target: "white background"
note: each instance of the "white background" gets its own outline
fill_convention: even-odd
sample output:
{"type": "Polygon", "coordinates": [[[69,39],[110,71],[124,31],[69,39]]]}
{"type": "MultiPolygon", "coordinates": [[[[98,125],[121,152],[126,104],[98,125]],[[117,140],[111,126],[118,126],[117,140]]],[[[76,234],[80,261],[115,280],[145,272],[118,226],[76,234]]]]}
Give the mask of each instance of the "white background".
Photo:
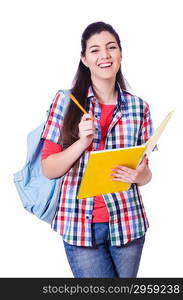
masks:
{"type": "Polygon", "coordinates": [[[0,163],[0,277],[73,277],[65,255],[61,237],[50,229],[49,225],[41,221],[24,210],[13,182],[13,173],[22,168],[26,157],[26,141],[27,133],[45,120],[45,112],[58,89],[69,88],[79,62],[81,34],[87,25],[96,21],[104,21],[110,23],[120,35],[123,51],[123,59],[122,66],[123,72],[136,94],[148,102],[150,106],[155,129],[169,111],[174,109],[175,113],[172,118],[159,142],[159,151],[151,154],[150,163],[153,174],[153,180],[148,185],[141,188],[144,203],[150,224],[147,235],[139,270],[138,277],[183,277],[183,234],[182,149],[182,88],[182,55],[183,51],[182,30],[183,25],[181,7],[181,1],[175,0],[140,0],[136,1],[128,0],[113,1],[101,0],[84,1],[40,0],[8,0],[0,2],[0,53],[0,97],[1,101],[0,110],[1,114],[0,121],[1,134],[0,163]]]}

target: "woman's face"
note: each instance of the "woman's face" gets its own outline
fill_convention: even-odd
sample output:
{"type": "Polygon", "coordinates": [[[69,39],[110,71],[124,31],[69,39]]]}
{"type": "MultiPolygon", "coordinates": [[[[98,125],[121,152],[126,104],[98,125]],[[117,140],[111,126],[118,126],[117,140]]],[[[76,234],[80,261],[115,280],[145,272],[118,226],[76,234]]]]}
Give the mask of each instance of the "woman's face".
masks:
{"type": "Polygon", "coordinates": [[[97,34],[95,34],[88,39],[87,44],[85,55],[85,56],[81,57],[81,59],[85,66],[89,68],[91,73],[91,79],[115,79],[118,71],[120,67],[122,57],[120,49],[115,38],[112,34],[107,31],[102,31],[101,33],[97,34]]]}

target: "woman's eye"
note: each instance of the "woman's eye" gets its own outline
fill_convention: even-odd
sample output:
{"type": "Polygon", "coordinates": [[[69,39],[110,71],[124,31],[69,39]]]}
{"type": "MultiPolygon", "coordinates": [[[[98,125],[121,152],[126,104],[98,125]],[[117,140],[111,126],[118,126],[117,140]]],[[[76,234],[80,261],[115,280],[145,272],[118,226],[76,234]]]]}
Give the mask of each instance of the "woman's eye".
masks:
{"type": "MultiPolygon", "coordinates": [[[[99,52],[99,49],[95,49],[91,50],[91,53],[94,53],[99,52]]],[[[111,46],[107,48],[110,50],[111,48],[112,50],[118,48],[115,46],[111,46]]]]}

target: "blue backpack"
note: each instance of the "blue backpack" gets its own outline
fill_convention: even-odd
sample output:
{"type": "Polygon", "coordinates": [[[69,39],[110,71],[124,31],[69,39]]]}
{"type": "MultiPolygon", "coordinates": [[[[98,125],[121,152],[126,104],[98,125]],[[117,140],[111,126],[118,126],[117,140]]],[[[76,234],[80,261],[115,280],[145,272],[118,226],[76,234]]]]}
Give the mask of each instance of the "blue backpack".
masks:
{"type": "MultiPolygon", "coordinates": [[[[41,161],[41,155],[44,141],[41,137],[46,123],[42,123],[42,124],[28,134],[27,139],[27,156],[25,164],[23,168],[19,171],[14,174],[14,182],[18,192],[24,208],[36,216],[40,219],[48,223],[51,223],[57,210],[61,184],[64,176],[57,178],[51,180],[44,176],[42,172],[41,161]]],[[[63,106],[64,114],[70,101],[69,96],[69,90],[63,90],[65,97],[65,102],[63,106]]],[[[50,112],[52,106],[51,104],[49,112],[50,112]]]]}

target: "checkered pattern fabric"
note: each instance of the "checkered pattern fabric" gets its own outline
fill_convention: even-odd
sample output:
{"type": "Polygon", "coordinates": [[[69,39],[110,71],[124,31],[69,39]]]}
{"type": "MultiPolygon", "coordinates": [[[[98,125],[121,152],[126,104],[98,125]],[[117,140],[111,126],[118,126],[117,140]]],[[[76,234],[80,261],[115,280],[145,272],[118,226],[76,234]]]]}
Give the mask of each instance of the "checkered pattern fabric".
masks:
{"type": "MultiPolygon", "coordinates": [[[[100,143],[101,136],[100,119],[101,109],[98,101],[94,94],[91,86],[88,91],[87,102],[87,111],[93,113],[95,117],[96,132],[92,143],[89,148],[85,150],[81,156],[77,173],[75,177],[72,168],[66,173],[62,185],[59,206],[58,210],[52,224],[52,228],[60,234],[67,243],[80,246],[93,246],[92,227],[91,229],[92,221],[93,197],[82,199],[76,199],[79,188],[89,157],[90,151],[98,150],[100,143]]],[[[122,91],[118,84],[118,100],[115,107],[111,123],[109,127],[105,143],[105,149],[110,149],[140,145],[147,141],[153,133],[152,121],[148,103],[126,91],[122,91]]],[[[135,183],[131,187],[128,191],[102,195],[108,209],[110,218],[109,222],[111,242],[113,246],[120,246],[140,237],[145,233],[149,225],[143,204],[139,188],[135,183]]],[[[42,137],[57,143],[62,126],[64,101],[65,97],[63,92],[59,91],[56,95],[53,101],[53,105],[44,131],[42,137]]]]}

